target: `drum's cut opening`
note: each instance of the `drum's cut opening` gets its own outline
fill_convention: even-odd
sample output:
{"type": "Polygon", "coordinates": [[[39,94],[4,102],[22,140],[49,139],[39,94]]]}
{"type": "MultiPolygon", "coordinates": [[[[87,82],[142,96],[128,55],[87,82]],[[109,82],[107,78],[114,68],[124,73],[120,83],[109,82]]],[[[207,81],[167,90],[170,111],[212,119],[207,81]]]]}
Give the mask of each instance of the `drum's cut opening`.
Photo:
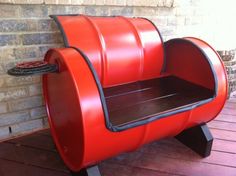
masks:
{"type": "Polygon", "coordinates": [[[188,109],[194,106],[196,106],[210,100],[214,97],[214,91],[198,85],[189,82],[174,76],[168,76],[166,77],[136,82],[104,89],[105,98],[109,115],[110,122],[115,126],[120,126],[157,116],[163,117],[171,112],[175,112],[177,113],[187,108],[188,109]]]}

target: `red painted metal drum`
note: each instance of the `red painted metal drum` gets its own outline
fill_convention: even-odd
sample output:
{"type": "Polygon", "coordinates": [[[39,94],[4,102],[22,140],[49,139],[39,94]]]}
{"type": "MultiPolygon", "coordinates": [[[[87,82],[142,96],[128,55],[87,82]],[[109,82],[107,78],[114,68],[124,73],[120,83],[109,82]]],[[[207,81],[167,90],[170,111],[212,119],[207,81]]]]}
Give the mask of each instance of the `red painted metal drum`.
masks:
{"type": "Polygon", "coordinates": [[[165,55],[164,52],[164,46],[157,28],[149,21],[143,18],[107,17],[91,17],[79,15],[77,16],[53,16],[60,28],[64,37],[66,48],[49,50],[44,59],[51,64],[58,64],[59,72],[51,74],[43,75],[43,87],[47,110],[52,134],[57,147],[64,161],[69,168],[76,171],[105,159],[119,154],[123,152],[133,151],[146,143],[166,137],[175,136],[185,129],[211,120],[216,117],[221,110],[225,102],[227,95],[227,86],[226,74],[221,60],[218,54],[208,44],[201,40],[194,38],[173,39],[165,43],[165,55]],[[135,82],[165,77],[168,75],[172,75],[210,90],[215,93],[212,97],[206,101],[198,102],[190,107],[184,107],[180,110],[171,112],[166,112],[156,118],[150,117],[136,121],[123,127],[116,126],[109,122],[109,116],[103,91],[107,88],[117,87],[117,85],[122,85],[135,82]]]}

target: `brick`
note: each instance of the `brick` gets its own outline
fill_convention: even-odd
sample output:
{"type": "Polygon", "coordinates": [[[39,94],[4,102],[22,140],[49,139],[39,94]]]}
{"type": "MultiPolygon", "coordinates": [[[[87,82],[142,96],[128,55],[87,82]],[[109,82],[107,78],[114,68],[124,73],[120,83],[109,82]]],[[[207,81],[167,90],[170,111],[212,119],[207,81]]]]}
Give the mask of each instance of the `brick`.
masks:
{"type": "Polygon", "coordinates": [[[35,85],[30,85],[29,88],[29,95],[32,96],[37,95],[41,95],[42,93],[42,85],[40,84],[33,84],[35,85]]]}
{"type": "Polygon", "coordinates": [[[37,25],[36,21],[30,20],[0,20],[0,32],[17,32],[28,31],[32,31],[37,29],[37,25]]]}
{"type": "Polygon", "coordinates": [[[96,12],[97,10],[96,14],[99,16],[109,16],[109,8],[106,6],[100,6],[96,8],[96,12]]]}
{"type": "Polygon", "coordinates": [[[221,51],[217,51],[219,54],[224,63],[225,66],[232,66],[236,65],[236,57],[233,53],[233,55],[227,55],[229,54],[223,55],[219,52],[221,51]]]}
{"type": "Polygon", "coordinates": [[[236,51],[236,49],[231,49],[233,50],[219,50],[217,51],[221,57],[223,61],[230,61],[235,59],[236,51]]]}
{"type": "Polygon", "coordinates": [[[86,7],[85,8],[85,14],[88,15],[94,15],[103,16],[107,16],[109,15],[109,11],[108,7],[104,6],[88,6],[86,7]]]}
{"type": "Polygon", "coordinates": [[[236,59],[226,62],[225,60],[224,65],[227,66],[232,66],[236,65],[236,59]]]}
{"type": "Polygon", "coordinates": [[[57,0],[44,0],[44,3],[47,4],[57,4],[57,0]]]}
{"type": "Polygon", "coordinates": [[[128,6],[142,6],[149,7],[153,7],[157,6],[157,1],[155,0],[147,0],[149,1],[145,0],[127,0],[126,2],[128,6]]]}
{"type": "Polygon", "coordinates": [[[53,31],[58,30],[56,23],[55,24],[54,20],[50,19],[42,19],[44,20],[40,20],[36,21],[38,22],[38,31],[42,32],[43,31],[53,31]]]}
{"type": "MultiPolygon", "coordinates": [[[[2,86],[3,88],[5,84],[5,80],[3,79],[3,75],[2,78],[0,80],[0,89],[2,86]]],[[[2,71],[1,70],[1,72],[2,72],[2,71]]]]}
{"type": "Polygon", "coordinates": [[[43,33],[27,34],[23,34],[22,37],[22,41],[24,45],[28,45],[41,44],[49,44],[58,43],[62,43],[62,37],[60,33],[58,32],[54,32],[56,33],[43,33]]]}
{"type": "Polygon", "coordinates": [[[135,12],[133,12],[135,16],[156,16],[157,13],[156,8],[150,7],[136,7],[132,8],[135,9],[133,11],[135,12]]]}
{"type": "Polygon", "coordinates": [[[96,15],[97,11],[96,13],[96,7],[92,6],[88,6],[86,7],[85,8],[85,14],[88,15],[96,15]]]}
{"type": "Polygon", "coordinates": [[[236,74],[236,65],[233,66],[227,67],[226,66],[226,70],[228,75],[232,74],[236,74]]]}
{"type": "Polygon", "coordinates": [[[156,14],[159,16],[175,16],[175,8],[160,7],[159,7],[157,8],[156,9],[156,14]]]}
{"type": "Polygon", "coordinates": [[[201,24],[203,20],[202,21],[202,17],[186,17],[185,20],[185,25],[194,25],[201,24]]]}
{"type": "Polygon", "coordinates": [[[0,139],[4,139],[5,138],[10,137],[9,130],[9,128],[7,127],[0,127],[0,139]]]}
{"type": "Polygon", "coordinates": [[[166,17],[156,17],[152,18],[149,18],[157,27],[162,26],[166,26],[167,25],[167,21],[166,17]]]}
{"type": "Polygon", "coordinates": [[[236,83],[236,74],[228,74],[228,78],[229,80],[227,81],[234,80],[235,80],[236,83]]]}
{"type": "Polygon", "coordinates": [[[0,17],[3,18],[18,18],[19,16],[20,11],[20,7],[17,5],[12,6],[14,5],[5,5],[1,4],[0,7],[0,17]],[[13,9],[14,6],[14,11],[13,9]]]}
{"type": "Polygon", "coordinates": [[[193,1],[189,0],[176,0],[178,1],[174,0],[174,7],[188,7],[192,5],[193,3],[193,1]]]}
{"type": "Polygon", "coordinates": [[[6,75],[7,71],[8,70],[16,65],[17,61],[16,63],[16,60],[5,59],[4,62],[1,63],[0,61],[0,64],[3,69],[3,71],[6,75]]]}
{"type": "Polygon", "coordinates": [[[68,13],[71,14],[84,14],[85,12],[84,6],[80,6],[72,5],[74,6],[70,6],[66,7],[68,8],[68,13]]]}
{"type": "Polygon", "coordinates": [[[25,59],[38,57],[39,54],[38,47],[18,47],[14,49],[13,52],[15,58],[18,59],[25,59]]]}
{"type": "Polygon", "coordinates": [[[19,6],[21,7],[21,13],[22,17],[32,18],[33,17],[48,17],[48,10],[46,6],[44,5],[23,5],[19,6]]]}
{"type": "Polygon", "coordinates": [[[0,35],[0,46],[13,45],[19,45],[21,42],[20,37],[17,35],[11,34],[13,35],[0,35]]]}
{"type": "Polygon", "coordinates": [[[71,4],[71,0],[58,0],[58,2],[56,3],[60,4],[67,5],[71,4]]]}
{"type": "Polygon", "coordinates": [[[83,0],[71,0],[71,4],[76,5],[82,5],[83,4],[83,0]]]}
{"type": "Polygon", "coordinates": [[[31,1],[27,3],[34,4],[43,4],[44,2],[44,0],[29,0],[31,1]]]}
{"type": "Polygon", "coordinates": [[[21,123],[15,124],[11,126],[12,131],[13,135],[15,133],[20,133],[24,132],[25,134],[25,132],[34,131],[44,128],[43,121],[42,119],[36,119],[38,120],[33,120],[21,123]]]}
{"type": "Polygon", "coordinates": [[[105,5],[105,0],[95,0],[95,4],[98,5],[105,5]]]}
{"type": "MultiPolygon", "coordinates": [[[[0,65],[0,74],[1,74],[5,73],[4,69],[2,65],[0,65]]],[[[2,87],[2,83],[4,82],[1,78],[0,80],[0,87],[2,87]]]]}
{"type": "Polygon", "coordinates": [[[12,0],[0,0],[0,3],[10,3],[8,4],[12,3],[12,0]]]}
{"type": "Polygon", "coordinates": [[[161,35],[169,36],[175,34],[175,30],[174,27],[169,27],[171,26],[167,27],[161,27],[159,28],[161,35]]]}
{"type": "Polygon", "coordinates": [[[18,88],[13,88],[1,89],[0,94],[0,102],[5,101],[16,99],[23,97],[26,97],[28,95],[27,90],[26,88],[22,87],[21,88],[17,87],[18,88]]]}
{"type": "Polygon", "coordinates": [[[134,11],[133,7],[113,7],[111,8],[110,9],[110,15],[113,16],[123,15],[124,16],[133,16],[134,11]]]}
{"type": "Polygon", "coordinates": [[[157,6],[159,6],[160,8],[160,6],[164,7],[168,7],[169,8],[174,6],[174,1],[176,0],[158,0],[157,2],[157,6]]]}
{"type": "Polygon", "coordinates": [[[52,6],[47,6],[48,10],[48,15],[64,14],[70,13],[67,11],[67,6],[63,5],[58,5],[54,6],[56,5],[50,5],[52,6]]]}
{"type": "Polygon", "coordinates": [[[13,3],[16,4],[27,4],[28,2],[28,0],[14,0],[13,3]]]}
{"type": "Polygon", "coordinates": [[[44,56],[49,49],[52,48],[61,47],[64,45],[48,45],[46,46],[41,46],[38,48],[39,52],[39,57],[44,57],[44,56]]]}
{"type": "Polygon", "coordinates": [[[180,7],[176,8],[176,10],[175,14],[178,16],[193,16],[194,14],[194,8],[192,7],[187,6],[189,7],[180,7]]]}
{"type": "Polygon", "coordinates": [[[107,5],[111,5],[124,6],[126,5],[126,0],[105,0],[105,4],[107,5]]]}
{"type": "Polygon", "coordinates": [[[26,111],[21,111],[17,112],[14,112],[6,114],[4,114],[0,115],[0,126],[4,126],[13,124],[18,123],[25,121],[30,120],[30,116],[28,112],[26,111]]]}
{"type": "Polygon", "coordinates": [[[95,0],[84,0],[83,5],[95,5],[95,0]]]}
{"type": "Polygon", "coordinates": [[[42,106],[43,102],[42,101],[42,97],[40,96],[36,96],[34,97],[30,97],[19,99],[12,101],[9,102],[9,109],[12,111],[17,111],[21,110],[28,109],[40,106],[42,106]]]}
{"type": "Polygon", "coordinates": [[[6,86],[14,86],[27,85],[35,83],[39,83],[41,79],[41,77],[39,76],[32,76],[18,77],[8,76],[5,78],[5,82],[6,86]]]}
{"type": "Polygon", "coordinates": [[[169,8],[174,6],[174,0],[157,0],[159,1],[153,0],[147,0],[149,1],[143,0],[127,0],[127,5],[130,6],[135,6],[150,7],[167,7],[169,8]]]}
{"type": "Polygon", "coordinates": [[[5,47],[1,48],[0,46],[0,60],[4,60],[2,61],[8,60],[15,59],[14,50],[13,52],[14,48],[10,47],[5,47]]]}
{"type": "Polygon", "coordinates": [[[43,107],[35,108],[30,110],[31,119],[41,118],[44,117],[44,118],[47,117],[46,109],[43,105],[43,107]]]}
{"type": "Polygon", "coordinates": [[[173,26],[184,25],[185,23],[185,18],[183,17],[169,17],[167,20],[167,25],[169,26],[173,26]]]}
{"type": "Polygon", "coordinates": [[[1,103],[0,104],[0,114],[5,113],[8,111],[7,103],[3,102],[1,103]]]}
{"type": "Polygon", "coordinates": [[[64,43],[57,43],[59,44],[47,45],[41,46],[38,48],[39,52],[39,57],[44,57],[44,56],[49,49],[54,48],[60,48],[64,47],[64,43]]]}

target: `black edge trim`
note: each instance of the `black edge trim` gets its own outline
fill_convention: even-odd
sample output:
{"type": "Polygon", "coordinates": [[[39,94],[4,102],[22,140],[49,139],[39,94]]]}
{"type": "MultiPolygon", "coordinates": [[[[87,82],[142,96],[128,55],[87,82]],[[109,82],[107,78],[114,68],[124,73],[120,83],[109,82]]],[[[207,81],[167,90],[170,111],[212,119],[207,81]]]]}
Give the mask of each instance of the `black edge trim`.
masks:
{"type": "Polygon", "coordinates": [[[145,119],[137,121],[132,123],[119,126],[113,126],[109,119],[109,116],[105,99],[102,86],[95,70],[92,64],[88,58],[84,53],[82,50],[73,46],[69,46],[68,41],[63,28],[58,19],[56,15],[51,15],[51,16],[55,21],[58,26],[59,30],[60,30],[62,35],[63,35],[64,43],[67,48],[72,48],[79,52],[81,55],[85,60],[92,73],[98,89],[100,95],[102,106],[104,113],[105,121],[107,129],[108,129],[113,132],[119,132],[132,128],[143,125],[168,116],[183,112],[190,110],[207,103],[213,100],[213,98],[208,98],[210,99],[203,100],[193,105],[188,106],[184,108],[155,116],[145,119]]]}
{"type": "Polygon", "coordinates": [[[116,127],[120,130],[118,131],[121,131],[131,128],[147,124],[148,123],[153,122],[153,121],[161,119],[165,117],[173,115],[184,112],[188,111],[200,106],[209,102],[213,100],[215,98],[208,98],[210,99],[203,100],[193,105],[190,105],[180,109],[172,111],[162,114],[156,116],[150,117],[149,118],[137,121],[130,124],[129,124],[118,126],[116,127]]]}
{"type": "MultiPolygon", "coordinates": [[[[172,42],[184,42],[189,43],[196,47],[203,55],[204,56],[205,56],[204,58],[206,59],[211,69],[214,79],[214,83],[215,85],[214,84],[215,90],[214,97],[218,96],[217,95],[218,89],[218,81],[215,70],[212,63],[211,62],[209,58],[206,53],[205,53],[203,49],[202,49],[197,45],[193,42],[187,39],[181,38],[176,38],[169,40],[164,43],[165,46],[172,42]]],[[[165,69],[166,71],[166,68],[165,69]]]]}
{"type": "MultiPolygon", "coordinates": [[[[61,24],[58,19],[58,16],[67,16],[65,15],[50,15],[50,19],[51,18],[54,20],[58,27],[62,35],[64,43],[64,44],[67,48],[69,46],[69,42],[68,41],[64,30],[61,24]]],[[[73,14],[74,15],[66,15],[69,16],[77,16],[73,14]]]]}
{"type": "Polygon", "coordinates": [[[166,65],[166,53],[164,45],[164,41],[162,36],[158,28],[157,27],[151,20],[144,17],[139,17],[142,19],[144,19],[148,21],[154,26],[160,37],[163,48],[163,54],[164,52],[163,57],[163,65],[161,70],[161,74],[164,73],[166,65]]]}
{"type": "Polygon", "coordinates": [[[109,116],[106,103],[105,98],[103,91],[103,89],[98,76],[95,69],[94,68],[88,57],[85,55],[83,51],[76,47],[71,46],[67,48],[72,48],[79,52],[82,57],[83,57],[87,64],[90,70],[91,71],[97,86],[100,96],[102,104],[102,106],[104,113],[106,123],[106,127],[113,131],[117,131],[110,122],[109,117],[109,116]]]}

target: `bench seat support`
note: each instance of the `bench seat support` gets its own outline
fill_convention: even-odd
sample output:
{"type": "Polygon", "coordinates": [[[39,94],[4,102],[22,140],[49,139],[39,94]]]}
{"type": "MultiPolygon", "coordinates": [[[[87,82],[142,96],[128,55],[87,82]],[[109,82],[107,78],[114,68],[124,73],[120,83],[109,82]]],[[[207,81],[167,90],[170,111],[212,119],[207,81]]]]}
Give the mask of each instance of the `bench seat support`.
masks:
{"type": "Polygon", "coordinates": [[[185,130],[175,137],[175,138],[188,147],[203,157],[207,157],[210,155],[213,142],[213,137],[207,125],[205,124],[201,124],[203,125],[196,126],[185,130]]]}
{"type": "Polygon", "coordinates": [[[96,166],[92,166],[87,168],[82,169],[78,172],[75,172],[71,171],[71,176],[101,176],[99,169],[97,165],[94,165],[96,166]]]}

